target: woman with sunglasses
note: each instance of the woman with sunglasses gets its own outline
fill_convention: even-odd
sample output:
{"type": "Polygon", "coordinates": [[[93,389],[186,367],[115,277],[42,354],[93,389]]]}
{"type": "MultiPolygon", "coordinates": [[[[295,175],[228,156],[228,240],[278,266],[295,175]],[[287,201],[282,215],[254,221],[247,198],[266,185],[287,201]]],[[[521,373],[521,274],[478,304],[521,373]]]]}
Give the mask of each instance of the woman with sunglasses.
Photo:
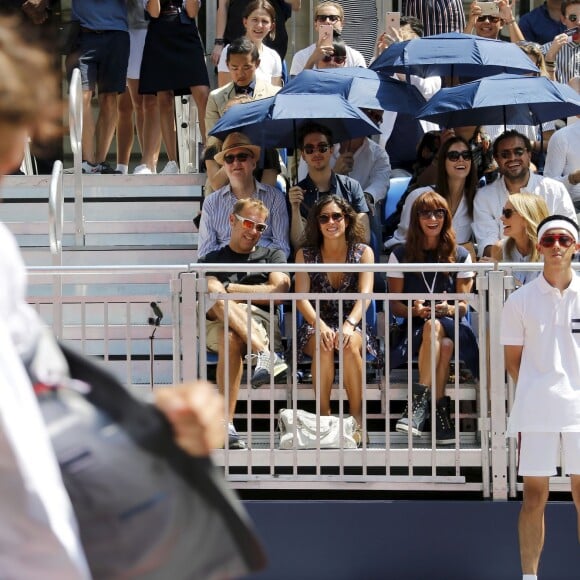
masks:
{"type": "Polygon", "coordinates": [[[500,32],[504,26],[508,27],[510,42],[516,42],[525,40],[512,11],[512,4],[507,0],[500,0],[497,3],[497,12],[493,14],[482,15],[482,6],[475,0],[470,5],[468,21],[464,30],[465,34],[474,34],[481,37],[495,40],[499,39],[500,32]]]}
{"type": "Polygon", "coordinates": [[[472,159],[472,150],[467,141],[461,137],[456,136],[447,139],[440,146],[437,163],[437,181],[435,187],[423,187],[411,191],[406,198],[402,209],[400,221],[393,237],[384,244],[387,249],[405,243],[412,216],[412,209],[416,200],[425,192],[435,190],[447,201],[452,218],[452,222],[458,244],[470,244],[473,236],[472,228],[473,218],[473,204],[478,184],[476,167],[472,159]]]}
{"type": "MultiPolygon", "coordinates": [[[[297,307],[305,320],[297,332],[297,352],[311,357],[313,382],[320,373],[320,407],[322,415],[331,415],[330,400],[335,374],[335,352],[342,349],[344,385],[348,396],[350,413],[356,419],[358,427],[355,434],[356,444],[361,445],[363,436],[362,415],[363,362],[362,349],[365,342],[369,353],[380,359],[381,355],[377,341],[367,325],[365,339],[363,343],[361,322],[370,302],[359,299],[343,300],[341,310],[339,301],[331,297],[338,293],[369,293],[373,291],[373,273],[370,269],[361,273],[338,272],[300,272],[296,273],[295,288],[297,293],[309,292],[329,296],[319,302],[319,315],[315,303],[305,299],[297,301],[297,307]],[[320,339],[320,351],[317,355],[317,343],[320,339]]],[[[374,260],[372,249],[364,243],[365,233],[352,207],[341,197],[335,195],[321,197],[310,210],[305,232],[305,243],[296,255],[296,263],[321,264],[373,264],[374,260]]]]}
{"type": "MultiPolygon", "coordinates": [[[[525,193],[512,193],[503,207],[501,219],[503,226],[503,235],[507,236],[492,250],[492,259],[501,262],[538,262],[542,259],[537,248],[537,227],[540,222],[550,215],[546,202],[541,196],[525,193]]],[[[525,271],[517,270],[513,272],[517,287],[525,284],[538,276],[541,271],[525,271]]]]}
{"type": "MultiPolygon", "coordinates": [[[[455,317],[459,318],[459,357],[474,375],[478,374],[478,347],[474,333],[464,319],[468,307],[466,301],[432,301],[420,299],[390,301],[390,313],[396,317],[405,319],[398,334],[402,337],[398,344],[391,345],[390,367],[395,368],[407,363],[408,356],[418,355],[419,381],[412,386],[412,406],[411,419],[407,406],[396,426],[397,431],[408,432],[411,427],[413,435],[422,436],[430,411],[431,392],[434,391],[436,399],[436,443],[443,445],[453,445],[455,441],[455,432],[450,416],[451,402],[445,391],[449,373],[449,365],[453,355],[455,331],[455,317]],[[408,326],[411,322],[412,345],[408,344],[408,326]],[[431,366],[432,354],[435,358],[435,375],[433,376],[431,366]]],[[[390,254],[389,264],[420,263],[440,263],[443,271],[431,272],[388,272],[387,281],[389,293],[427,294],[440,293],[468,293],[472,291],[474,273],[468,269],[471,259],[469,252],[457,244],[448,202],[436,192],[430,190],[423,193],[413,202],[406,244],[398,247],[390,254]],[[444,272],[444,264],[466,263],[466,271],[454,272],[444,272]]]]}

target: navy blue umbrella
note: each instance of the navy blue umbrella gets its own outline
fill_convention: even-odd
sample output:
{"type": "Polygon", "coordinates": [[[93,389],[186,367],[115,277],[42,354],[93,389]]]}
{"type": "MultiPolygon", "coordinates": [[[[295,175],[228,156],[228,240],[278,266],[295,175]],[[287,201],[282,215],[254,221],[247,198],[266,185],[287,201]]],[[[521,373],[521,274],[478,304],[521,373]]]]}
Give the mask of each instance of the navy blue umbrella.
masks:
{"type": "Polygon", "coordinates": [[[285,94],[298,93],[339,94],[346,98],[353,106],[361,108],[376,109],[414,115],[425,104],[425,100],[419,91],[412,85],[408,83],[363,67],[344,67],[339,68],[316,70],[304,70],[288,83],[279,93],[285,94]]]}
{"type": "Polygon", "coordinates": [[[559,118],[580,114],[580,95],[569,86],[552,81],[545,77],[534,77],[504,74],[479,79],[456,87],[440,89],[417,114],[417,118],[434,122],[446,127],[453,127],[475,125],[535,125],[559,118]]]}
{"type": "Polygon", "coordinates": [[[357,108],[352,105],[343,97],[339,95],[309,94],[285,94],[279,93],[273,97],[233,106],[227,110],[209,133],[223,140],[230,132],[239,131],[247,135],[254,144],[267,148],[284,147],[295,148],[299,129],[303,124],[314,121],[329,127],[336,142],[379,133],[380,129],[357,108]]]}
{"type": "Polygon", "coordinates": [[[396,43],[385,50],[369,67],[373,70],[391,74],[395,72],[416,75],[421,77],[440,76],[478,78],[504,73],[523,74],[540,72],[529,58],[516,44],[458,33],[447,33],[396,43]]]}

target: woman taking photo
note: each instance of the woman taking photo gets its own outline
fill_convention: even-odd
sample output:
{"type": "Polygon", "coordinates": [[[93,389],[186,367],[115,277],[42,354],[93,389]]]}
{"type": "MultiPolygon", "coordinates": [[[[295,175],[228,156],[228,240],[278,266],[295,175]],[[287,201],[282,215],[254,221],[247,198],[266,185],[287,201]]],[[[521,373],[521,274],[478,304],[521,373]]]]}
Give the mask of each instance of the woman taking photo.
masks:
{"type": "MultiPolygon", "coordinates": [[[[354,436],[358,446],[362,443],[363,429],[362,425],[363,347],[362,322],[369,302],[358,299],[344,300],[340,312],[338,300],[331,297],[338,293],[370,293],[373,289],[373,273],[370,269],[359,273],[337,272],[296,273],[295,290],[300,293],[315,293],[329,295],[329,299],[320,300],[318,318],[314,303],[304,299],[297,301],[297,306],[305,321],[298,330],[297,352],[307,354],[312,360],[311,371],[314,382],[320,372],[320,409],[322,415],[331,415],[330,398],[335,375],[335,352],[342,347],[344,385],[347,392],[350,412],[357,422],[358,426],[354,436]],[[320,349],[319,360],[316,352],[317,342],[317,329],[320,335],[320,349]]],[[[296,263],[320,264],[342,264],[375,263],[372,249],[364,243],[365,233],[353,209],[341,196],[324,196],[311,208],[305,230],[305,245],[296,253],[296,263]]],[[[378,343],[367,326],[366,346],[368,353],[380,358],[378,343]]]]}
{"type": "MultiPolygon", "coordinates": [[[[473,331],[463,320],[468,307],[465,301],[435,301],[416,299],[410,307],[408,301],[390,301],[390,312],[396,317],[405,319],[400,334],[402,340],[397,344],[391,345],[391,368],[396,368],[407,361],[408,356],[418,355],[419,383],[413,383],[411,420],[406,408],[396,426],[397,431],[408,432],[410,424],[414,435],[421,436],[430,411],[431,391],[435,389],[436,403],[436,443],[444,445],[455,443],[455,432],[450,416],[451,400],[445,393],[454,346],[454,321],[457,310],[459,320],[460,360],[464,361],[474,375],[478,375],[478,346],[473,331]],[[412,325],[412,344],[410,348],[407,343],[409,319],[412,325]],[[435,360],[435,377],[432,377],[431,360],[433,347],[435,360]],[[432,319],[431,307],[435,305],[435,320],[432,319]]],[[[388,272],[388,291],[393,293],[429,294],[438,293],[471,293],[474,273],[468,269],[471,259],[469,252],[457,244],[447,201],[434,191],[426,191],[419,196],[412,205],[406,245],[399,246],[390,254],[389,264],[418,263],[437,263],[444,264],[466,263],[466,270],[459,272],[388,272]]]]}
{"type": "MultiPolygon", "coordinates": [[[[441,144],[438,156],[437,173],[437,182],[434,189],[445,199],[450,210],[457,243],[461,245],[466,244],[471,245],[473,216],[473,204],[478,182],[476,166],[472,161],[472,151],[467,141],[460,137],[451,137],[441,144]]],[[[393,237],[384,245],[389,248],[399,244],[404,244],[407,236],[414,202],[426,191],[432,191],[433,187],[421,187],[410,192],[404,203],[398,228],[393,237]]]]}

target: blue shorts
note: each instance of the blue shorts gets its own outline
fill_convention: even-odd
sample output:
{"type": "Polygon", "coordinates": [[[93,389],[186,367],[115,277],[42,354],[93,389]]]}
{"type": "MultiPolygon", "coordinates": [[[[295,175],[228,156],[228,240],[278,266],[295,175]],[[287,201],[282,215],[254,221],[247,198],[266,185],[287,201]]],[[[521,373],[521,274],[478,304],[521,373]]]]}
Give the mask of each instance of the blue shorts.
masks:
{"type": "Polygon", "coordinates": [[[121,93],[125,92],[130,45],[129,33],[124,31],[103,31],[95,32],[82,28],[79,43],[79,66],[82,82],[83,91],[98,89],[99,93],[121,93]]]}

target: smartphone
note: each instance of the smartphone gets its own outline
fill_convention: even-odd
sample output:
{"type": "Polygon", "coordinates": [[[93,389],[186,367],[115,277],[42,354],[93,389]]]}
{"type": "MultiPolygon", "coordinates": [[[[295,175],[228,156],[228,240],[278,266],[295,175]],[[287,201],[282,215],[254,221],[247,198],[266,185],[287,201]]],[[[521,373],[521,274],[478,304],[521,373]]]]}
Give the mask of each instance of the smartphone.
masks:
{"type": "Polygon", "coordinates": [[[385,17],[385,33],[390,36],[393,36],[393,30],[400,30],[400,12],[386,12],[385,17]]]}
{"type": "Polygon", "coordinates": [[[481,9],[481,16],[499,16],[499,8],[497,3],[493,2],[478,2],[477,4],[481,9]]]}
{"type": "Polygon", "coordinates": [[[334,29],[332,24],[319,24],[318,29],[319,38],[319,42],[320,46],[333,46],[333,35],[334,29]]]}
{"type": "Polygon", "coordinates": [[[579,27],[575,27],[565,30],[565,34],[567,35],[567,42],[572,42],[572,37],[576,34],[578,33],[579,27]]]}

